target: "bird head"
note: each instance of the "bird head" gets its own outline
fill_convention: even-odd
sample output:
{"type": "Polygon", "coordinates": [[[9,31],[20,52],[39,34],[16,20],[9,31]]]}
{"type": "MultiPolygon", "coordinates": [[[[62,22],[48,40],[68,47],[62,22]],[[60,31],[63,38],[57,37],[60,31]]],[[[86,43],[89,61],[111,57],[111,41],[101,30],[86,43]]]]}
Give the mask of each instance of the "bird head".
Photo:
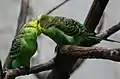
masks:
{"type": "Polygon", "coordinates": [[[37,19],[38,19],[39,23],[40,23],[40,27],[44,28],[48,26],[47,25],[51,24],[54,18],[51,16],[44,14],[40,14],[37,19]]]}
{"type": "Polygon", "coordinates": [[[42,30],[41,26],[40,28],[40,23],[38,19],[37,19],[30,21],[26,23],[23,27],[24,28],[29,27],[37,29],[38,35],[41,34],[42,30]]]}

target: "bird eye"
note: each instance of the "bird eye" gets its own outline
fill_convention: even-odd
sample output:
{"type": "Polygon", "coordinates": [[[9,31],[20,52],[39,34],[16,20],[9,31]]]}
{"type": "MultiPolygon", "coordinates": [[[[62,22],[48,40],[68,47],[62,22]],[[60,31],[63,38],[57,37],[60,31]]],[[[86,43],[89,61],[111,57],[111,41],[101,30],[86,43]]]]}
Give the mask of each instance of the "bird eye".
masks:
{"type": "Polygon", "coordinates": [[[37,23],[38,24],[41,22],[38,20],[37,23]]]}

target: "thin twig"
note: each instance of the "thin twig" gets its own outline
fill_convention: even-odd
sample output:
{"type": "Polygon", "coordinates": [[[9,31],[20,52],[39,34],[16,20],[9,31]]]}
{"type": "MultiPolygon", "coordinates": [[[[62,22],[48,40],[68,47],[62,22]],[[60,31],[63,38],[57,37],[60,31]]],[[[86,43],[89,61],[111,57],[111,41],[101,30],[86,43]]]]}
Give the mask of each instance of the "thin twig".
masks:
{"type": "Polygon", "coordinates": [[[108,29],[100,34],[96,35],[99,37],[103,38],[107,38],[119,30],[120,30],[120,21],[119,23],[108,29]]]}
{"type": "Polygon", "coordinates": [[[63,5],[69,1],[71,0],[66,0],[64,1],[52,9],[46,13],[48,15],[63,5]]]}

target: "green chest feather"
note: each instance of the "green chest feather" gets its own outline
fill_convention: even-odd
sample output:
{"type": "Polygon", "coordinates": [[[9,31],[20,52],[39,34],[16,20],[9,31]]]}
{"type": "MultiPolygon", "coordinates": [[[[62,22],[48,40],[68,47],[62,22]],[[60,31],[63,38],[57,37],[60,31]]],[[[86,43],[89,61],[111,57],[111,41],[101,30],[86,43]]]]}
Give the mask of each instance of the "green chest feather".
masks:
{"type": "Polygon", "coordinates": [[[24,67],[29,66],[30,60],[30,59],[35,53],[37,49],[37,34],[34,28],[33,29],[29,28],[25,28],[20,31],[18,36],[12,41],[12,46],[10,50],[10,57],[12,58],[11,65],[12,63],[12,68],[16,68],[22,66],[26,66],[24,67]]]}

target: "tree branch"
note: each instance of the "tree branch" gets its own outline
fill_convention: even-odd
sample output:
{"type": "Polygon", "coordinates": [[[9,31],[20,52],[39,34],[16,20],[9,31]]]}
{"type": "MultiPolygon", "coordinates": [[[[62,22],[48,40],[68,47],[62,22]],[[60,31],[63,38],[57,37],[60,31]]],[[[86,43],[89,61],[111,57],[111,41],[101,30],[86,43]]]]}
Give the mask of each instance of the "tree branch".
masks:
{"type": "Polygon", "coordinates": [[[89,12],[88,13],[87,18],[85,20],[84,24],[90,32],[94,32],[94,31],[96,27],[99,23],[101,17],[107,4],[109,1],[110,0],[94,0],[94,1],[91,7],[89,12]]]}
{"type": "Polygon", "coordinates": [[[21,0],[21,6],[20,13],[18,19],[17,27],[15,36],[17,36],[19,31],[24,24],[26,23],[26,19],[28,14],[29,0],[21,0]]]}
{"type": "Polygon", "coordinates": [[[42,64],[32,67],[27,71],[25,70],[27,69],[18,69],[20,70],[16,69],[11,69],[6,71],[5,79],[10,79],[12,77],[13,78],[14,77],[18,77],[18,76],[32,74],[37,73],[43,71],[49,70],[53,68],[54,68],[55,63],[54,62],[54,58],[52,59],[47,62],[43,64],[42,64]],[[19,72],[18,73],[18,71],[19,71],[19,72]]]}
{"type": "Polygon", "coordinates": [[[75,56],[75,57],[87,59],[88,58],[94,58],[101,59],[99,58],[103,59],[107,59],[112,60],[118,62],[120,62],[120,48],[116,49],[109,49],[98,47],[87,47],[75,46],[71,45],[73,46],[69,45],[65,45],[67,46],[63,46],[63,47],[60,51],[61,54],[65,54],[75,56]]]}
{"type": "Polygon", "coordinates": [[[120,21],[119,23],[108,29],[100,34],[96,35],[99,37],[103,38],[107,38],[119,30],[120,30],[120,21]]]}
{"type": "MultiPolygon", "coordinates": [[[[75,59],[77,60],[78,58],[82,58],[86,59],[88,58],[107,59],[112,60],[118,62],[120,62],[120,48],[116,49],[109,49],[98,47],[84,47],[72,45],[67,45],[63,46],[60,50],[59,54],[57,54],[57,56],[51,60],[46,63],[38,65],[39,66],[35,66],[31,68],[30,68],[28,72],[26,70],[22,69],[20,69],[19,73],[17,69],[9,70],[8,70],[6,75],[10,77],[15,77],[19,76],[24,75],[35,73],[41,72],[42,71],[49,70],[53,68],[54,68],[58,70],[56,71],[60,71],[58,72],[54,71],[54,69],[53,70],[53,72],[51,73],[59,73],[59,75],[65,73],[63,74],[68,73],[68,74],[72,71],[70,70],[75,63],[76,62],[75,59]],[[70,64],[74,64],[70,66],[69,64],[70,64]],[[67,58],[67,60],[63,60],[65,59],[67,58]],[[71,62],[72,60],[72,63],[71,62]]],[[[49,75],[49,79],[53,79],[51,78],[50,77],[52,75],[54,74],[51,74],[49,75]]],[[[63,76],[62,79],[64,79],[63,76]]],[[[62,77],[58,78],[59,79],[62,77]]]]}
{"type": "Polygon", "coordinates": [[[46,14],[49,15],[50,14],[57,9],[69,1],[71,0],[66,0],[64,1],[58,5],[53,8],[54,9],[49,10],[46,14]]]}

